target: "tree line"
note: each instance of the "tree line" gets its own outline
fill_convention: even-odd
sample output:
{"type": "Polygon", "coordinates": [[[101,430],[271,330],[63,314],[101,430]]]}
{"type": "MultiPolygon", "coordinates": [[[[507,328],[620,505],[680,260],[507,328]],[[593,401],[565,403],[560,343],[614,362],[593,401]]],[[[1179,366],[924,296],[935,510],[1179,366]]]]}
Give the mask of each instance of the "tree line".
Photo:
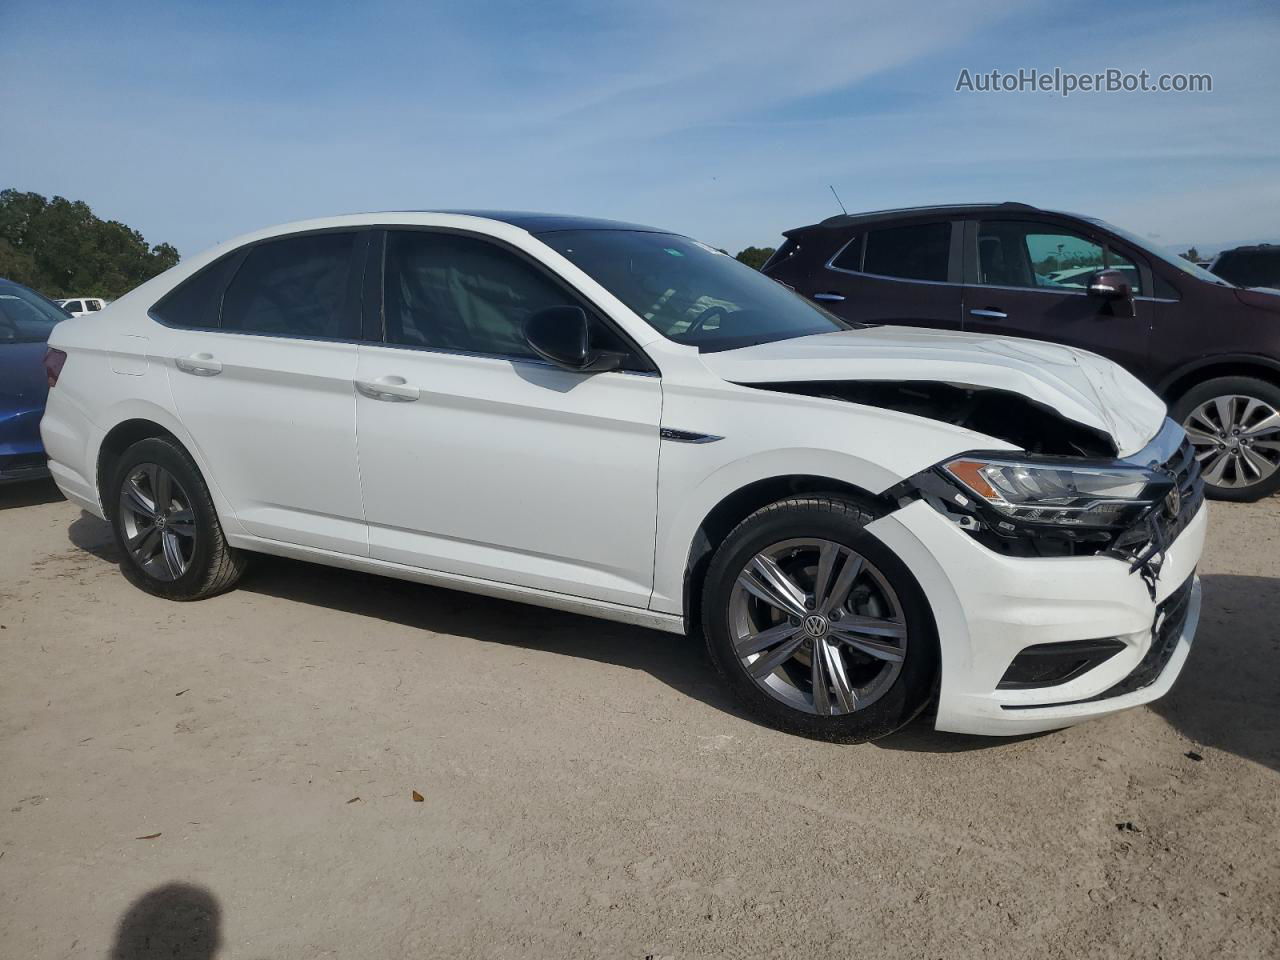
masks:
{"type": "Polygon", "coordinates": [[[6,189],[0,192],[0,277],[28,286],[51,298],[86,295],[113,300],[179,262],[179,252],[165,242],[150,246],[141,233],[117,221],[99,219],[86,203],[55,196],[49,199],[37,193],[6,189]]]}

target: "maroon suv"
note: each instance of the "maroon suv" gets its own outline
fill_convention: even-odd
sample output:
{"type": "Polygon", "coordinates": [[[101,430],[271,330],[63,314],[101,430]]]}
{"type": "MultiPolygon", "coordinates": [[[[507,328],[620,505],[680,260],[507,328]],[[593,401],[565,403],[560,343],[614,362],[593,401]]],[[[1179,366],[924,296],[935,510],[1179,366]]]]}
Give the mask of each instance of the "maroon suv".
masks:
{"type": "Polygon", "coordinates": [[[1163,397],[1196,446],[1209,494],[1222,500],[1255,500],[1280,488],[1280,294],[1240,288],[1179,257],[1159,251],[1140,238],[1095,218],[1044,210],[1018,203],[924,207],[835,216],[817,224],[786,231],[784,243],[763,267],[763,271],[849,320],[922,326],[1041,339],[1095,351],[1124,365],[1163,397]]]}

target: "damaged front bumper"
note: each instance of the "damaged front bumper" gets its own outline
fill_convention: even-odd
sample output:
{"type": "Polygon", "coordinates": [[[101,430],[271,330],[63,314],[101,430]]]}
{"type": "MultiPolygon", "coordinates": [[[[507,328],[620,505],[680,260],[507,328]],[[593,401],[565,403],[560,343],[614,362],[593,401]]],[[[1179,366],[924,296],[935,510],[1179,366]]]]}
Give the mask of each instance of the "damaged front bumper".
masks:
{"type": "Polygon", "coordinates": [[[1167,545],[1151,592],[1143,578],[1130,572],[1130,564],[1114,556],[1020,557],[1003,555],[986,548],[922,500],[872,522],[867,529],[903,559],[916,575],[931,605],[938,632],[942,666],[936,727],[940,730],[988,735],[1014,735],[1057,728],[1154,700],[1170,688],[1184,664],[1199,620],[1199,584],[1194,578],[1205,536],[1208,508],[1202,504],[1174,542],[1167,545]],[[1017,689],[1002,688],[1001,683],[1017,655],[1029,646],[1105,639],[1117,639],[1124,647],[1097,665],[1059,684],[1017,689]],[[1187,594],[1176,635],[1171,638],[1160,619],[1162,607],[1181,587],[1187,594]],[[1142,685],[1125,686],[1160,641],[1169,641],[1162,661],[1142,685]]]}

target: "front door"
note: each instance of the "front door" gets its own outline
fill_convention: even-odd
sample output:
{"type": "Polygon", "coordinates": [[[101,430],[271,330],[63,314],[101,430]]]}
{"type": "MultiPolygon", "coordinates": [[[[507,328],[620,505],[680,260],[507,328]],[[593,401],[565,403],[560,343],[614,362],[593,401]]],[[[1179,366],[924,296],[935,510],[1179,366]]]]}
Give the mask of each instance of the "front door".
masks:
{"type": "Polygon", "coordinates": [[[1059,226],[1031,221],[982,220],[969,224],[973,242],[970,257],[976,268],[963,294],[964,330],[1038,339],[1085,349],[1107,357],[1144,379],[1153,317],[1149,291],[1145,290],[1143,273],[1131,257],[1105,244],[1059,226]],[[1090,276],[1102,268],[1122,271],[1130,281],[1136,296],[1132,317],[1113,302],[1087,293],[1090,276]]]}
{"type": "MultiPolygon", "coordinates": [[[[568,304],[590,307],[538,265],[512,249],[474,235],[432,230],[388,230],[385,236],[384,345],[361,345],[356,376],[360,473],[369,527],[371,557],[435,570],[638,607],[646,607],[652,589],[661,395],[661,380],[634,354],[629,369],[586,375],[551,366],[532,354],[521,334],[523,319],[536,310],[568,304]]],[[[595,347],[628,349],[602,318],[593,314],[595,347]]]]}

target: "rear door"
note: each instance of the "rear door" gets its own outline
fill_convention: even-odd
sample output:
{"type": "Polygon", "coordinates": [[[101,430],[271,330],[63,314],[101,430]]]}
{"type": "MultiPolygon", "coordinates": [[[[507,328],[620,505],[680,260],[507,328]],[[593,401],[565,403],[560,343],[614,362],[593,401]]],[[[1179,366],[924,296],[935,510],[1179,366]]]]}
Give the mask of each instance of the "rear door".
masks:
{"type": "Polygon", "coordinates": [[[360,290],[368,232],[345,230],[294,235],[254,244],[207,268],[156,305],[152,312],[165,326],[156,329],[151,350],[166,361],[178,414],[245,530],[258,537],[366,556],[367,540],[357,472],[353,379],[356,369],[360,290]]]}
{"type": "Polygon", "coordinates": [[[836,314],[851,321],[955,329],[962,326],[960,236],[959,224],[944,220],[893,225],[870,226],[850,237],[809,280],[811,298],[836,314]]]}
{"type": "Polygon", "coordinates": [[[1153,307],[1150,297],[1151,272],[1139,258],[1104,238],[1052,222],[983,218],[966,223],[966,274],[969,280],[964,289],[964,330],[1038,339],[1090,350],[1115,361],[1146,380],[1153,307]],[[1134,316],[1125,316],[1114,302],[1088,294],[1089,276],[1104,268],[1119,270],[1129,279],[1135,293],[1134,316]]]}
{"type": "Polygon", "coordinates": [[[637,607],[647,606],[652,587],[662,383],[649,363],[582,298],[528,256],[486,237],[451,231],[390,228],[385,239],[385,282],[373,295],[384,299],[385,344],[362,344],[356,378],[360,470],[373,557],[419,567],[637,607]],[[591,374],[566,371],[536,358],[523,339],[522,322],[533,311],[561,305],[581,306],[594,318],[593,347],[628,352],[627,369],[591,374]]]}

